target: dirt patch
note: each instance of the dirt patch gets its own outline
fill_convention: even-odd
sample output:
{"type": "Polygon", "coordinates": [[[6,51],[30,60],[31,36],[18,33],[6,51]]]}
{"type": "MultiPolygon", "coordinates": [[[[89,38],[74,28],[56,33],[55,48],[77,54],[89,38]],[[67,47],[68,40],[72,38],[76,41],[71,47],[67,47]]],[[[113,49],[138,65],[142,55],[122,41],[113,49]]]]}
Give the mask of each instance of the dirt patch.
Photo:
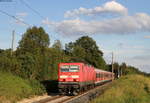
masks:
{"type": "Polygon", "coordinates": [[[38,101],[42,99],[48,98],[49,97],[53,97],[48,95],[44,94],[46,95],[40,96],[36,96],[29,98],[27,98],[17,102],[18,103],[30,103],[38,101]]]}

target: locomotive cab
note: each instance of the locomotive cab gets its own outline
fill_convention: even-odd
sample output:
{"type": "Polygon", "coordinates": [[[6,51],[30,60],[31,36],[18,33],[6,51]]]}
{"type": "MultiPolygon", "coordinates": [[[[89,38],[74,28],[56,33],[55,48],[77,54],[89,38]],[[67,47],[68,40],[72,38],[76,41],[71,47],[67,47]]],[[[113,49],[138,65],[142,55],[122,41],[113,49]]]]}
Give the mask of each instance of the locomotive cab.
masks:
{"type": "Polygon", "coordinates": [[[79,81],[79,66],[77,65],[62,65],[60,68],[60,72],[59,75],[60,73],[59,77],[59,81],[62,82],[75,82],[79,81]]]}
{"type": "Polygon", "coordinates": [[[79,80],[80,74],[81,64],[75,63],[61,63],[59,64],[58,73],[58,84],[59,92],[63,94],[65,93],[66,94],[72,94],[76,95],[77,93],[78,91],[79,93],[79,80]]]}

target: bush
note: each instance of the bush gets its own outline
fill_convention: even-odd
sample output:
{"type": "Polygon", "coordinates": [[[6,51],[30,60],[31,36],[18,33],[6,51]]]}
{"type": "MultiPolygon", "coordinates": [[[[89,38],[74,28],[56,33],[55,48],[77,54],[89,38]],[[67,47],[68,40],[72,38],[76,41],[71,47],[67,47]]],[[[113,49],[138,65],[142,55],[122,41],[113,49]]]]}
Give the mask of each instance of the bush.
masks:
{"type": "Polygon", "coordinates": [[[46,93],[46,89],[45,88],[39,81],[35,80],[30,80],[30,84],[33,90],[34,95],[39,95],[45,93],[46,93]]]}

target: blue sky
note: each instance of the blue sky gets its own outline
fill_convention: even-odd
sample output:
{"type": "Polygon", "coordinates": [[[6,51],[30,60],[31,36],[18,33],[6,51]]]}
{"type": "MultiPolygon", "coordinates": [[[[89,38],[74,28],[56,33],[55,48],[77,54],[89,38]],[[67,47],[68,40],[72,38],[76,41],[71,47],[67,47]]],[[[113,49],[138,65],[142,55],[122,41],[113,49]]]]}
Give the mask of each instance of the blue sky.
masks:
{"type": "MultiPolygon", "coordinates": [[[[28,4],[34,9],[40,13],[44,18],[42,18],[30,9],[19,0],[11,0],[14,2],[4,2],[0,1],[0,10],[4,11],[10,14],[15,16],[21,20],[26,22],[31,25],[42,26],[50,36],[51,44],[57,39],[61,40],[63,44],[67,43],[71,41],[75,41],[78,38],[84,35],[88,35],[94,39],[97,43],[99,47],[104,53],[104,57],[108,64],[111,60],[111,52],[114,52],[115,56],[115,61],[120,63],[125,61],[128,65],[132,65],[139,68],[143,71],[150,72],[150,45],[149,47],[150,41],[150,6],[149,8],[150,1],[148,0],[105,0],[37,0],[23,0],[28,4]]],[[[22,35],[29,26],[24,25],[17,21],[1,13],[0,14],[0,48],[3,49],[10,48],[11,42],[11,33],[14,28],[16,30],[16,36],[15,47],[17,47],[19,41],[22,35]]]]}

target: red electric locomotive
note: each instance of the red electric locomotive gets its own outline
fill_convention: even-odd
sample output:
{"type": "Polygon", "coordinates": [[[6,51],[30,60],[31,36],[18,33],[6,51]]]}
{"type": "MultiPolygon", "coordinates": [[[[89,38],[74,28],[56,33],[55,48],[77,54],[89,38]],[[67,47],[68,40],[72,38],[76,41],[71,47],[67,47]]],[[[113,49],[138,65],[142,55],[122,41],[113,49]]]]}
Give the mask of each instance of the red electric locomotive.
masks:
{"type": "Polygon", "coordinates": [[[111,80],[113,76],[112,73],[96,69],[93,67],[89,65],[87,65],[83,63],[60,63],[58,67],[58,86],[60,93],[65,94],[71,94],[76,95],[81,91],[87,89],[89,87],[94,87],[96,85],[100,84],[101,82],[105,82],[111,80]]]}

